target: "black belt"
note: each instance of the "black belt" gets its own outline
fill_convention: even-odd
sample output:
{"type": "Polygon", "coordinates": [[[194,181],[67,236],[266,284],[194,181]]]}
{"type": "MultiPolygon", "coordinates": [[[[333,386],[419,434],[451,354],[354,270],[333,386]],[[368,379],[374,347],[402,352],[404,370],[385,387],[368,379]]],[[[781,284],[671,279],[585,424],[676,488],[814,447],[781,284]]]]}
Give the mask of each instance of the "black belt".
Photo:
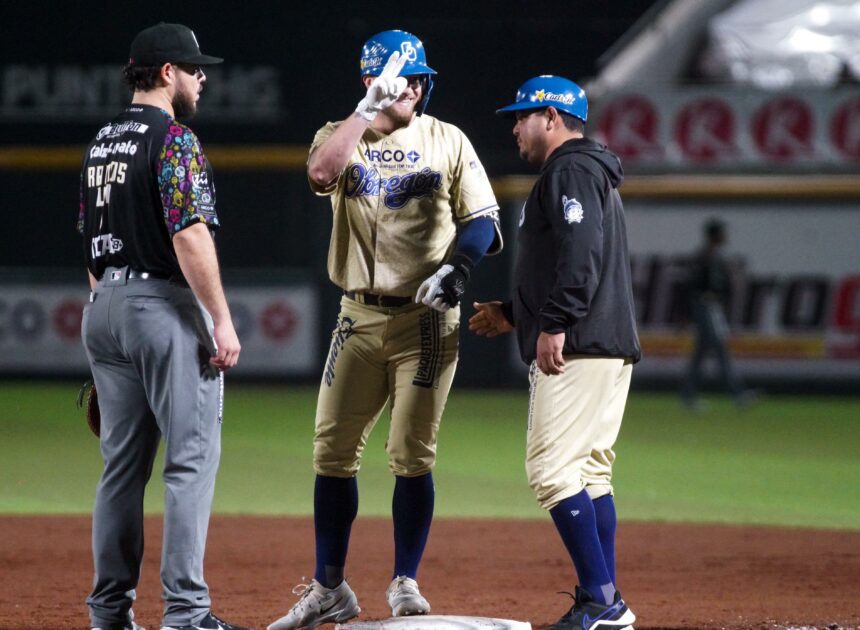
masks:
{"type": "Polygon", "coordinates": [[[359,303],[389,308],[404,306],[412,302],[412,297],[387,296],[364,292],[346,291],[345,294],[346,297],[359,303]]]}
{"type": "Polygon", "coordinates": [[[124,267],[108,267],[99,281],[108,286],[119,284],[124,284],[128,280],[166,280],[182,286],[187,287],[187,283],[184,278],[180,275],[156,272],[141,271],[124,267]]]}
{"type": "Polygon", "coordinates": [[[176,277],[172,275],[152,272],[140,271],[129,269],[127,276],[130,279],[154,279],[171,280],[176,277]]]}

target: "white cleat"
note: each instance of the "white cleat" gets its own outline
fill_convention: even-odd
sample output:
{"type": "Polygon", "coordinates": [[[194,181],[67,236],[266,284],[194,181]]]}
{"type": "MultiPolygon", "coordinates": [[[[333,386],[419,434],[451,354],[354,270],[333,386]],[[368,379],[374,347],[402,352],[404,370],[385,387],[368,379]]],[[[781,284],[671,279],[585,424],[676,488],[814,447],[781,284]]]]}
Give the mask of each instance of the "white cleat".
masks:
{"type": "Polygon", "coordinates": [[[430,610],[430,606],[427,600],[421,595],[415,580],[405,576],[398,576],[391,583],[386,591],[386,595],[388,602],[391,607],[393,616],[396,617],[427,614],[430,610]]]}
{"type": "Polygon", "coordinates": [[[345,580],[338,586],[332,589],[325,587],[313,579],[310,584],[301,584],[293,589],[293,593],[301,596],[287,614],[269,625],[267,630],[309,630],[322,624],[329,623],[343,622],[353,618],[359,614],[361,610],[357,603],[357,599],[354,593],[345,580]]]}

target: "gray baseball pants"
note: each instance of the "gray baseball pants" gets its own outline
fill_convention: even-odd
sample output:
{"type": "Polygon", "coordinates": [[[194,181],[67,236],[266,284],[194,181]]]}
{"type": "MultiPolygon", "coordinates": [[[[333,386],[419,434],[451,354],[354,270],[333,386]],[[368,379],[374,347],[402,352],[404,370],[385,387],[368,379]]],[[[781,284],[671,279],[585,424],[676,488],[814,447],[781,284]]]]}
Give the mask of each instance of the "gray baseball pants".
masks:
{"type": "Polygon", "coordinates": [[[687,368],[687,374],[682,389],[682,397],[686,403],[693,403],[697,397],[702,375],[703,364],[708,354],[712,354],[716,358],[724,386],[736,400],[740,401],[743,390],[743,385],[734,368],[728,345],[729,329],[724,309],[719,303],[698,299],[692,304],[692,316],[696,326],[695,347],[687,368]]]}
{"type": "Polygon", "coordinates": [[[143,497],[162,435],[165,445],[163,478],[165,485],[163,539],[161,566],[165,625],[184,626],[200,620],[210,609],[209,591],[203,575],[203,558],[220,449],[221,376],[208,362],[214,348],[211,317],[199,304],[190,289],[163,279],[127,279],[127,269],[108,269],[84,311],[82,335],[98,394],[101,422],[100,447],[105,467],[97,489],[93,518],[92,543],[95,572],[93,591],[87,599],[93,627],[112,627],[127,621],[139,578],[144,546],[143,497]]]}

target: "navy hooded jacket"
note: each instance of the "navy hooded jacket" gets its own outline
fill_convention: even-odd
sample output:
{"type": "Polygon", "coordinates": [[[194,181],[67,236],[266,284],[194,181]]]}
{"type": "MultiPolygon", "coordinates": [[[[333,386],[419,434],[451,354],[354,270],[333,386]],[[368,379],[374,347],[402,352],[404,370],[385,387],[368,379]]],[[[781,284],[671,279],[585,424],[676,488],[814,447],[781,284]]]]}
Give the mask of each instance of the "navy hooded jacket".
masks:
{"type": "Polygon", "coordinates": [[[636,362],[642,356],[636,327],[625,221],[621,199],[617,189],[624,178],[619,159],[604,146],[586,138],[569,140],[556,149],[543,164],[538,178],[522,210],[519,222],[513,296],[502,308],[515,327],[522,359],[528,364],[536,359],[536,344],[540,332],[565,333],[563,353],[626,358],[636,362]]]}

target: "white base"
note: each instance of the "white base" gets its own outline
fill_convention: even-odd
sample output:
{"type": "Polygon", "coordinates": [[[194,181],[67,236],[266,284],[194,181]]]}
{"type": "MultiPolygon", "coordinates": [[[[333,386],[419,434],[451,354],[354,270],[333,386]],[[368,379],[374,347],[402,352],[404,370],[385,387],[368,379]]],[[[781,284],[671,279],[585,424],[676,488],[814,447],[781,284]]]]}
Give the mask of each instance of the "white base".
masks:
{"type": "Polygon", "coordinates": [[[334,630],[531,630],[531,624],[527,622],[481,617],[441,615],[428,615],[426,616],[417,616],[399,617],[376,621],[357,621],[350,623],[337,625],[334,630]]]}

